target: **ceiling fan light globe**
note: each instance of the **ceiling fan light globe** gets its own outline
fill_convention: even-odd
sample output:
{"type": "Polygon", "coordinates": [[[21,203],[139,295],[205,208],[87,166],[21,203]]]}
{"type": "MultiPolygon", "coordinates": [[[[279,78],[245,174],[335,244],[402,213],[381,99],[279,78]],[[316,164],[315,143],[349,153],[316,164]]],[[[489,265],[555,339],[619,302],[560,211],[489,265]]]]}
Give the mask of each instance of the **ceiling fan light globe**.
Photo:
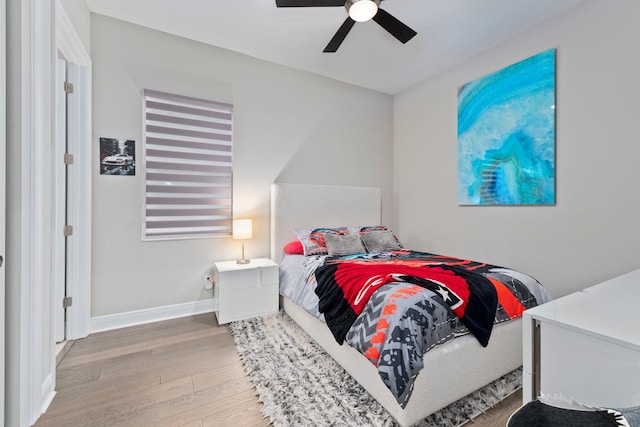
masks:
{"type": "Polygon", "coordinates": [[[349,15],[354,21],[359,22],[365,22],[370,20],[377,14],[379,1],[369,0],[347,0],[345,6],[349,15]]]}

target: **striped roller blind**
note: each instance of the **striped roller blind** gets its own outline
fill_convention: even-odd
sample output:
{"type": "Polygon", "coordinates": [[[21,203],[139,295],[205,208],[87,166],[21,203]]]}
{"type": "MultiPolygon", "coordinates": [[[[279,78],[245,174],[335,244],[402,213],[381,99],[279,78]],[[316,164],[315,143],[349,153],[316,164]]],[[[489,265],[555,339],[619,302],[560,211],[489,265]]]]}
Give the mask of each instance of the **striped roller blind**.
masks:
{"type": "Polygon", "coordinates": [[[145,118],[144,145],[145,174],[144,187],[143,240],[160,239],[231,236],[232,220],[232,105],[170,94],[144,89],[144,112],[145,118]]]}

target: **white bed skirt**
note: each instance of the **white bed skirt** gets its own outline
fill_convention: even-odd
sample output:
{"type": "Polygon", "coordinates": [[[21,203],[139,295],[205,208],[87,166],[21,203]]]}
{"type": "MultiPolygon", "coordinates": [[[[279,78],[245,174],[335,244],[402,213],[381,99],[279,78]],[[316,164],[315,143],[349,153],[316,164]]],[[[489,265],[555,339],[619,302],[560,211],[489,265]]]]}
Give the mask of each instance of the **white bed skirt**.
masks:
{"type": "Polygon", "coordinates": [[[500,377],[522,366],[522,323],[520,318],[494,327],[489,344],[486,348],[482,347],[473,336],[469,335],[457,338],[428,352],[424,357],[424,367],[416,379],[413,393],[406,408],[401,408],[380,377],[375,367],[360,353],[348,345],[338,345],[327,326],[285,297],[281,296],[281,305],[287,314],[312,337],[357,381],[404,427],[413,425],[426,417],[500,377]]]}

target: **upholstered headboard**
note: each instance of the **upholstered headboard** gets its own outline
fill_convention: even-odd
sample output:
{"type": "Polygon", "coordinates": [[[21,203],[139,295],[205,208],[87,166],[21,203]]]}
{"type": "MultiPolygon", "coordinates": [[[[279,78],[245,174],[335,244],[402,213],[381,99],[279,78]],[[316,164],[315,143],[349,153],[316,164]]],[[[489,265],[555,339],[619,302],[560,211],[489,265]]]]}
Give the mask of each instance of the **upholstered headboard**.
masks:
{"type": "Polygon", "coordinates": [[[319,227],[325,227],[381,225],[381,196],[379,188],[321,185],[295,184],[276,183],[271,186],[271,259],[278,263],[282,258],[284,245],[297,238],[292,230],[319,227]]]}

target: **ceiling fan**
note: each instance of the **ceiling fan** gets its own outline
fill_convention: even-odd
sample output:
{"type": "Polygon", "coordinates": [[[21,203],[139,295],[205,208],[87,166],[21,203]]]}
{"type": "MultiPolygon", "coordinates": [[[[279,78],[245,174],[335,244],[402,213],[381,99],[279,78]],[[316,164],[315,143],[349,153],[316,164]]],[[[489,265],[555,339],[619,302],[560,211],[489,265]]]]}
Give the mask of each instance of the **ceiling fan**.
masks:
{"type": "Polygon", "coordinates": [[[372,19],[397,39],[404,44],[414,37],[417,33],[412,29],[384,10],[379,8],[381,0],[345,0],[326,0],[276,0],[276,7],[329,7],[344,6],[349,14],[345,20],[323,51],[324,52],[336,52],[356,22],[364,22],[372,19]]]}

